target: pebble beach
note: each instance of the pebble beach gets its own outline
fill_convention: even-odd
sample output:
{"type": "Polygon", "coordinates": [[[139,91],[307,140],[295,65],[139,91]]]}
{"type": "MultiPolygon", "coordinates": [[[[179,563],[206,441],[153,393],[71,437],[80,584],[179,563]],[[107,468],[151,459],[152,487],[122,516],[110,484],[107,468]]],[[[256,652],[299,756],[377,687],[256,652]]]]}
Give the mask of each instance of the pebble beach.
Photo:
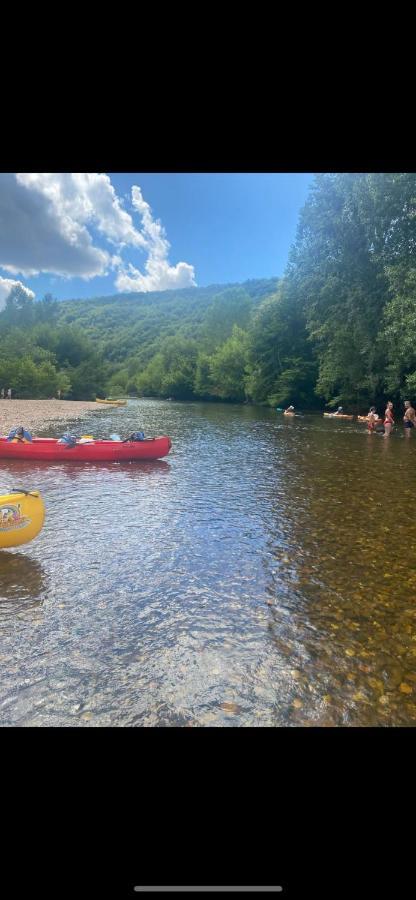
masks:
{"type": "Polygon", "coordinates": [[[85,413],[93,410],[97,411],[109,408],[91,401],[72,401],[52,399],[42,400],[5,399],[0,401],[0,435],[7,435],[13,427],[23,425],[35,435],[39,431],[44,429],[48,422],[64,422],[83,417],[85,413]]]}

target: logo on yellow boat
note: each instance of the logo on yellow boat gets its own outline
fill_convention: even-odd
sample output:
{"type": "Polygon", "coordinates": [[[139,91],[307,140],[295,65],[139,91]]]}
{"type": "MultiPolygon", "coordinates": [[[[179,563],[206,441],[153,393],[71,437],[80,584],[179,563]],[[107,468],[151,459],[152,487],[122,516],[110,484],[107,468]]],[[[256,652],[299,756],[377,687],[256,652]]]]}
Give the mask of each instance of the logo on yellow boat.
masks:
{"type": "Polygon", "coordinates": [[[31,520],[28,516],[22,515],[20,504],[12,505],[8,504],[6,505],[0,506],[0,532],[2,532],[22,528],[30,524],[31,520]]]}

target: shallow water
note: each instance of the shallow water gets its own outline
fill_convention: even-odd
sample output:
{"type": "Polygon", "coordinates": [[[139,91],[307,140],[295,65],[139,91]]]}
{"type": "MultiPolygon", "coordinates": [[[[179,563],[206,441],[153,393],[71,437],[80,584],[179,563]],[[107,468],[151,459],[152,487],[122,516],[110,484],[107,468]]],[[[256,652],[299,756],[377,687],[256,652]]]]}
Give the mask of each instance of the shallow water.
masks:
{"type": "MultiPolygon", "coordinates": [[[[415,725],[416,721],[416,434],[405,437],[401,428],[389,438],[367,433],[364,425],[312,416],[287,420],[273,411],[256,407],[138,400],[121,409],[95,412],[73,427],[101,438],[117,431],[124,435],[143,427],[147,435],[168,433],[174,446],[167,460],[150,463],[89,465],[0,462],[0,487],[40,488],[47,510],[44,529],[35,541],[14,551],[0,551],[0,725],[129,726],[415,725]]],[[[47,430],[52,436],[70,428],[61,425],[47,430]]]]}

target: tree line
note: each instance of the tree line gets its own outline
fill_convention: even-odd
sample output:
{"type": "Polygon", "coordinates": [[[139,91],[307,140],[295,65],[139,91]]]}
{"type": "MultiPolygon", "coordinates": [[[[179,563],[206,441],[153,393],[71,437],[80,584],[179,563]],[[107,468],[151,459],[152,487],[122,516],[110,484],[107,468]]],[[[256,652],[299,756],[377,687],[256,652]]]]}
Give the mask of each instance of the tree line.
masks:
{"type": "Polygon", "coordinates": [[[13,288],[1,317],[0,381],[21,396],[50,396],[60,389],[64,396],[88,400],[96,395],[124,394],[284,405],[290,402],[305,409],[342,404],[355,409],[416,395],[416,175],[412,173],[317,174],[301,214],[286,271],[281,279],[261,279],[244,284],[57,303],[50,295],[35,303],[19,288],[13,288]]]}

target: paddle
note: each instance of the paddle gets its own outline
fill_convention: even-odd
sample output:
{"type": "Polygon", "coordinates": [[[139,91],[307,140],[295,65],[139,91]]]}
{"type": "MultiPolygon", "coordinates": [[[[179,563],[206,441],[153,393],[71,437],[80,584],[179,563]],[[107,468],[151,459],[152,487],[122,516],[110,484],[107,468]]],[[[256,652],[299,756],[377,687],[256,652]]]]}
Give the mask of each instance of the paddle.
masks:
{"type": "Polygon", "coordinates": [[[19,493],[23,494],[27,496],[33,496],[37,497],[38,496],[38,492],[34,491],[29,491],[25,489],[21,488],[11,488],[9,492],[10,493],[19,493]]]}

